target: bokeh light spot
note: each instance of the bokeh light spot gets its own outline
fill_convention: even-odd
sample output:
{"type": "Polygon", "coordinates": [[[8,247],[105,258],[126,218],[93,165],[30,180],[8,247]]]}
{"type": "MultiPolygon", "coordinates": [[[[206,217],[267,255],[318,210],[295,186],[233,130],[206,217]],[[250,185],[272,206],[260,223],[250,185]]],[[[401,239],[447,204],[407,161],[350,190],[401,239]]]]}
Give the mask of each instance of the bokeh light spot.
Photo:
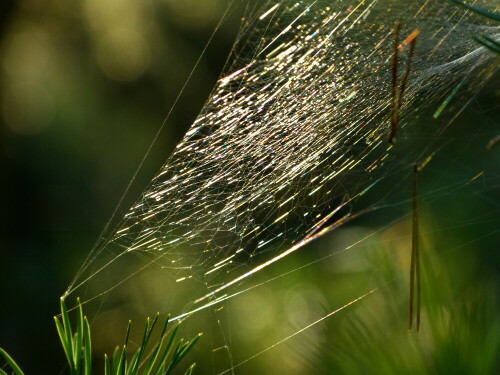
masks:
{"type": "Polygon", "coordinates": [[[148,69],[150,62],[150,56],[149,47],[144,38],[138,33],[132,30],[126,29],[116,29],[107,33],[99,43],[97,54],[99,65],[103,72],[111,79],[117,81],[133,81],[139,78],[148,69]]]}
{"type": "Polygon", "coordinates": [[[21,134],[37,134],[43,131],[50,125],[53,115],[54,104],[50,93],[41,86],[35,84],[25,83],[12,86],[2,95],[2,114],[5,121],[14,132],[21,134]]]}

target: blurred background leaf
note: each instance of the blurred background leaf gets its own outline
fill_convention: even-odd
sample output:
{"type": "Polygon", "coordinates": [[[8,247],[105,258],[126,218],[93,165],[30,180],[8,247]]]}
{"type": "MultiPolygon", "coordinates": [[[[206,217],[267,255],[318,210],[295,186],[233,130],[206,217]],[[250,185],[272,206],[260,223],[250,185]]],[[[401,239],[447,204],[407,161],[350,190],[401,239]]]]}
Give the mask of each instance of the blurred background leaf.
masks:
{"type": "MultiPolygon", "coordinates": [[[[27,373],[57,373],[64,360],[51,319],[58,311],[58,299],[96,239],[189,74],[225,8],[226,0],[161,0],[145,2],[137,0],[3,1],[0,6],[0,100],[1,184],[0,343],[19,363],[27,373]]],[[[379,291],[351,309],[342,312],[240,368],[238,373],[368,373],[486,373],[498,366],[498,292],[498,187],[478,181],[457,193],[427,200],[426,213],[422,219],[425,269],[423,333],[409,338],[406,331],[407,283],[400,275],[406,275],[409,267],[409,206],[374,214],[337,232],[335,239],[325,238],[270,270],[263,281],[335,251],[340,251],[396,217],[403,218],[350,250],[249,294],[231,304],[233,341],[241,343],[239,358],[248,358],[311,321],[367,291],[367,286],[380,287],[379,291]],[[478,220],[485,213],[489,221],[478,220]]],[[[465,181],[473,172],[500,164],[500,153],[493,149],[486,159],[484,147],[500,121],[498,74],[458,119],[451,131],[454,138],[469,142],[467,150],[456,143],[453,161],[459,164],[460,177],[447,170],[450,159],[442,158],[422,173],[423,202],[426,206],[425,191],[434,192],[458,179],[465,181]],[[470,125],[492,130],[469,140],[470,125]]],[[[136,199],[196,116],[208,96],[229,53],[238,25],[240,14],[234,11],[213,40],[123,206],[124,210],[136,199]]],[[[104,352],[110,341],[117,343],[134,307],[129,310],[107,311],[93,329],[105,328],[109,330],[95,350],[104,352]]],[[[201,341],[197,371],[202,374],[218,356],[201,341]]],[[[404,195],[411,197],[411,183],[404,195]]]]}

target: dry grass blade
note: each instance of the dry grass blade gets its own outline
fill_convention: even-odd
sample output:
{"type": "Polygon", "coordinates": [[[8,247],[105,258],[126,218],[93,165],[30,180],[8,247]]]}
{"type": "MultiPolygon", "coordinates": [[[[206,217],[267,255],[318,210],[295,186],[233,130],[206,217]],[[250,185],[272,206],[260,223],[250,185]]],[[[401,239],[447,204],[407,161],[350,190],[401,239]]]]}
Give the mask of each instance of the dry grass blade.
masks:
{"type": "Polygon", "coordinates": [[[421,286],[420,265],[419,242],[419,228],[418,205],[418,183],[417,176],[420,169],[419,165],[415,163],[413,173],[413,190],[412,209],[413,213],[412,218],[412,248],[411,255],[410,278],[409,317],[408,315],[409,321],[409,332],[412,332],[414,317],[414,312],[416,312],[416,330],[418,333],[420,326],[421,304],[421,286]],[[416,300],[416,309],[415,306],[415,298],[416,300]],[[416,297],[415,294],[415,288],[416,290],[416,297]]]}
{"type": "Polygon", "coordinates": [[[399,101],[398,96],[397,83],[398,79],[397,75],[398,71],[399,53],[399,37],[401,26],[399,22],[396,22],[394,30],[394,53],[393,57],[391,73],[392,79],[392,90],[391,95],[392,101],[391,124],[391,132],[389,138],[389,143],[394,144],[395,135],[397,130],[398,120],[399,115],[398,112],[398,103],[399,101]]]}
{"type": "MultiPolygon", "coordinates": [[[[394,144],[397,130],[399,125],[400,115],[400,111],[402,107],[403,100],[409,80],[412,69],[413,58],[415,53],[416,37],[420,31],[416,30],[415,29],[416,35],[411,34],[410,49],[408,54],[408,58],[404,75],[398,93],[398,78],[399,56],[399,50],[404,48],[399,41],[399,34],[402,26],[397,21],[394,31],[394,52],[391,71],[392,82],[391,99],[391,129],[389,139],[389,143],[394,144]]],[[[407,43],[406,39],[403,44],[407,43]]]]}

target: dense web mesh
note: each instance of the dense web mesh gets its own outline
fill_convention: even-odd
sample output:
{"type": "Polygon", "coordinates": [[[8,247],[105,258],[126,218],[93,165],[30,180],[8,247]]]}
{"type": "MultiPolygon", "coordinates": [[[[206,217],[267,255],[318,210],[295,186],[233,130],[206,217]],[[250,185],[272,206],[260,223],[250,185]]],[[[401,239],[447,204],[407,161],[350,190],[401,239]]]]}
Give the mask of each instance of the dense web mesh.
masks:
{"type": "Polygon", "coordinates": [[[242,282],[251,275],[300,248],[306,243],[362,213],[383,205],[391,190],[372,195],[369,202],[361,203],[362,198],[377,188],[377,183],[402,170],[411,173],[412,163],[423,162],[440,149],[441,134],[492,73],[498,64],[494,54],[479,46],[466,35],[484,32],[495,35],[499,30],[484,19],[443,2],[426,0],[306,1],[275,0],[250,3],[227,65],[212,94],[197,119],[139,200],[127,213],[116,229],[108,233],[93,251],[66,293],[72,293],[90,280],[100,280],[88,293],[87,300],[109,291],[148,267],[156,267],[178,282],[194,282],[199,286],[187,300],[192,302],[182,313],[222,300],[244,289],[242,282]],[[389,143],[391,107],[391,69],[394,53],[394,23],[401,23],[398,76],[401,83],[409,58],[409,42],[416,37],[416,49],[400,112],[395,145],[389,143]],[[115,267],[114,277],[107,275],[108,269],[115,267]]]}

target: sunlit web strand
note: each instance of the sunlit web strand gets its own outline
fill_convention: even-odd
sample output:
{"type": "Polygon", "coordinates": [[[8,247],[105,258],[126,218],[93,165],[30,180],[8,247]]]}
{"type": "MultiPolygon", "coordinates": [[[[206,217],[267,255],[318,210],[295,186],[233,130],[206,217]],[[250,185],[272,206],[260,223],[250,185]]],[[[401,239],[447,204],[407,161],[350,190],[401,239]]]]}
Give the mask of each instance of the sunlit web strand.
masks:
{"type": "MultiPolygon", "coordinates": [[[[306,236],[311,227],[335,211],[339,216],[329,218],[333,223],[346,215],[337,209],[347,200],[354,206],[356,197],[375,181],[414,162],[437,136],[442,126],[438,121],[419,133],[427,135],[426,141],[416,144],[411,136],[413,118],[427,103],[441,103],[467,75],[469,83],[453,97],[446,109],[452,115],[464,106],[456,105],[467,92],[475,92],[481,85],[481,78],[491,73],[495,65],[492,55],[462,35],[466,32],[481,30],[483,26],[472,17],[440,3],[417,1],[319,1],[314,2],[268,1],[267,7],[247,17],[233,52],[229,71],[221,78],[205,108],[143,196],[130,210],[109,243],[92,260],[97,270],[104,269],[126,253],[148,255],[177,278],[186,280],[194,275],[216,290],[218,285],[236,286],[243,276],[275,259],[281,259],[306,236]],[[401,107],[401,127],[396,148],[387,145],[390,99],[388,62],[391,58],[391,42],[387,37],[395,19],[400,19],[405,37],[417,28],[422,32],[407,90],[407,97],[401,107]],[[106,261],[101,259],[108,251],[115,256],[106,261]]],[[[97,276],[95,271],[81,275],[69,292],[97,276]]],[[[110,290],[104,283],[101,290],[110,290]]]]}
{"type": "Polygon", "coordinates": [[[378,289],[373,289],[368,292],[336,309],[327,314],[313,322],[296,331],[288,336],[280,340],[274,344],[244,360],[245,361],[240,362],[231,368],[221,372],[217,375],[225,374],[231,372],[236,368],[241,366],[250,361],[281,344],[302,333],[308,329],[314,326],[327,319],[335,314],[365,298],[375,292],[378,289]]]}

